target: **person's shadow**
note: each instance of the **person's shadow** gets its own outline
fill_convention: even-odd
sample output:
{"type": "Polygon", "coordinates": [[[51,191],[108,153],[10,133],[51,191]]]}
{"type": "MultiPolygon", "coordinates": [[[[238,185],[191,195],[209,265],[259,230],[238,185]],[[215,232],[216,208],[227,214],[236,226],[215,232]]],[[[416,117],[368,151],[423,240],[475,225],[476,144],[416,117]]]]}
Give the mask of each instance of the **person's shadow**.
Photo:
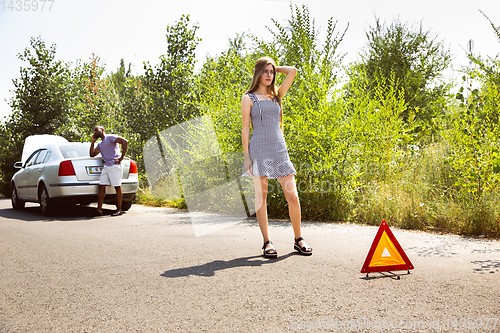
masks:
{"type": "Polygon", "coordinates": [[[190,275],[193,275],[209,277],[214,276],[216,271],[238,267],[253,266],[255,267],[278,262],[288,258],[296,254],[296,252],[289,253],[274,259],[269,259],[265,258],[261,255],[237,258],[228,261],[220,260],[215,260],[211,262],[200,265],[169,270],[164,272],[159,276],[173,278],[182,277],[186,277],[190,275]]]}

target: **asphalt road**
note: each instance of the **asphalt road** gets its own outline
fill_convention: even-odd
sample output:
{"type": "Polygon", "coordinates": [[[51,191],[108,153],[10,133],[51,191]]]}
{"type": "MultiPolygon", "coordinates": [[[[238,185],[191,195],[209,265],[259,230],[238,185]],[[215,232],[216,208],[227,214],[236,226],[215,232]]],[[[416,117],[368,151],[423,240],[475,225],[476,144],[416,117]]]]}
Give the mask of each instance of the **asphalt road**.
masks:
{"type": "Polygon", "coordinates": [[[500,332],[500,242],[449,235],[441,235],[391,229],[416,269],[399,279],[376,273],[367,278],[360,271],[378,228],[349,224],[303,223],[303,235],[315,253],[308,258],[294,253],[292,228],[288,221],[271,221],[271,235],[279,254],[278,260],[266,260],[261,255],[261,234],[254,219],[196,238],[188,212],[162,208],[151,208],[134,205],[126,215],[111,218],[112,206],[105,206],[105,217],[92,217],[95,207],[62,209],[53,217],[41,217],[37,205],[30,205],[22,212],[13,211],[8,199],[0,199],[0,332],[276,332],[301,331],[366,332],[376,331],[399,332],[500,332]]]}

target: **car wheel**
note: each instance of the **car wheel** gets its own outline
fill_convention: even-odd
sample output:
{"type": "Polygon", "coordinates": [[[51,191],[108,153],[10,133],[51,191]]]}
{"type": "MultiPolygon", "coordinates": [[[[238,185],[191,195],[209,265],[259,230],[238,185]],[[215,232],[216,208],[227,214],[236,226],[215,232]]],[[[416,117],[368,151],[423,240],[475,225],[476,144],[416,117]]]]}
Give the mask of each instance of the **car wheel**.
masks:
{"type": "Polygon", "coordinates": [[[45,186],[42,183],[39,193],[39,201],[42,214],[43,215],[48,215],[51,213],[53,206],[53,201],[49,196],[48,192],[45,186]]]}
{"type": "Polygon", "coordinates": [[[127,211],[131,208],[132,204],[132,201],[122,201],[122,205],[121,210],[123,211],[127,211]]]}
{"type": "Polygon", "coordinates": [[[15,185],[12,185],[11,200],[13,209],[16,210],[20,210],[24,208],[25,206],[25,201],[19,199],[15,185]]]}

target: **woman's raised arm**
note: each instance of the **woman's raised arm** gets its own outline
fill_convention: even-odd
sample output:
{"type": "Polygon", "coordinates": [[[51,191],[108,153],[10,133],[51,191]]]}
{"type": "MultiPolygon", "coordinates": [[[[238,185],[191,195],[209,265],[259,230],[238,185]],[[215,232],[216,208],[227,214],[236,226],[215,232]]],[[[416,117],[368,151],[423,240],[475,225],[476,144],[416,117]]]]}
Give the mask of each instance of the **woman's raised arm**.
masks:
{"type": "Polygon", "coordinates": [[[278,89],[278,94],[281,99],[286,93],[292,84],[296,75],[297,71],[296,67],[290,66],[277,66],[276,69],[277,72],[286,74],[286,78],[278,89]]]}

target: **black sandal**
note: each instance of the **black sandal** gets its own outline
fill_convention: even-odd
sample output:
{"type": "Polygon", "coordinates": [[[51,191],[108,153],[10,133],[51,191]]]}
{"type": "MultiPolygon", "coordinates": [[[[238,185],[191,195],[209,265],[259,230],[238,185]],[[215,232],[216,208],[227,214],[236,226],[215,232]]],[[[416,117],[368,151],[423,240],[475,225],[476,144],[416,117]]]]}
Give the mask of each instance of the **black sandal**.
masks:
{"type": "Polygon", "coordinates": [[[277,252],[274,246],[271,248],[267,250],[265,250],[266,246],[270,244],[272,245],[273,244],[270,240],[266,242],[265,242],[262,248],[264,251],[263,253],[264,257],[269,258],[276,258],[277,256],[277,252]],[[275,253],[270,253],[273,252],[275,253]]]}
{"type": "Polygon", "coordinates": [[[301,237],[300,237],[296,239],[295,238],[294,249],[303,255],[312,255],[312,248],[308,246],[300,247],[299,242],[305,240],[301,237]]]}

